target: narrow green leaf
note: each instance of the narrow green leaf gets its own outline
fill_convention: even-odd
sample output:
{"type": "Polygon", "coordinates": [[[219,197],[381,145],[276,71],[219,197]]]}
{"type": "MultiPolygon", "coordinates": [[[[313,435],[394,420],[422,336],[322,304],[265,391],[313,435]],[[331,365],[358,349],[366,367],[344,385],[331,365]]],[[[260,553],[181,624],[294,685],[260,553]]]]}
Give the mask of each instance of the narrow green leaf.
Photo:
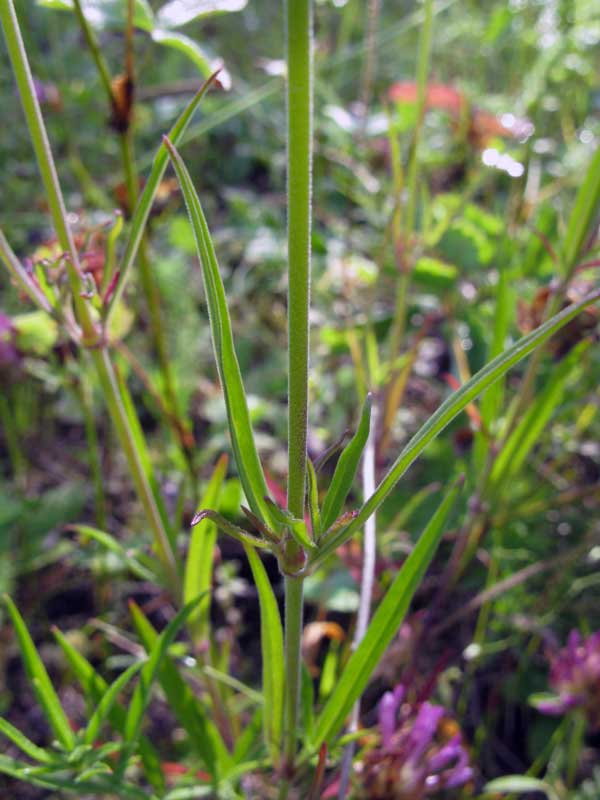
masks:
{"type": "Polygon", "coordinates": [[[91,539],[99,543],[109,551],[118,556],[131,571],[135,575],[143,580],[147,580],[157,582],[160,571],[159,565],[150,557],[144,555],[144,560],[148,563],[148,567],[134,556],[114,537],[108,533],[87,525],[79,524],[69,525],[68,530],[74,531],[82,537],[91,539]]]}
{"type": "Polygon", "coordinates": [[[226,534],[238,541],[244,544],[250,544],[251,546],[265,549],[270,547],[268,542],[253,535],[244,529],[232,523],[220,514],[210,509],[204,509],[196,514],[191,525],[196,525],[201,523],[207,519],[212,521],[221,532],[226,534]]]}
{"type": "MultiPolygon", "coordinates": [[[[208,638],[210,621],[210,609],[214,553],[217,533],[216,525],[208,517],[194,527],[191,536],[185,568],[183,596],[183,602],[186,603],[201,594],[206,593],[198,606],[190,616],[188,624],[195,640],[200,641],[208,638]]],[[[211,477],[199,504],[200,508],[211,508],[216,507],[228,464],[228,458],[224,453],[218,460],[211,477]]]]}
{"type": "Polygon", "coordinates": [[[33,685],[38,700],[54,733],[59,741],[66,750],[73,750],[76,740],[67,716],[62,707],[43,663],[39,655],[22,617],[10,597],[5,594],[4,599],[16,633],[27,675],[33,685]]]}
{"type": "MultiPolygon", "coordinates": [[[[202,597],[197,597],[185,605],[168,624],[158,637],[141,672],[139,681],[128,709],[123,733],[126,744],[134,745],[140,733],[143,716],[151,699],[151,690],[158,673],[159,668],[178,632],[186,622],[190,614],[200,601],[202,597]]],[[[122,759],[122,767],[125,759],[122,759]]]]}
{"type": "Polygon", "coordinates": [[[280,613],[274,593],[263,564],[259,556],[251,547],[244,545],[259,597],[261,624],[260,636],[262,655],[262,670],[264,701],[264,735],[274,762],[277,764],[282,735],[284,686],[284,655],[283,632],[280,613]]]}
{"type": "MultiPolygon", "coordinates": [[[[212,776],[216,779],[219,773],[229,765],[231,758],[226,746],[217,728],[205,712],[203,707],[180,674],[173,660],[167,655],[160,666],[158,679],[173,712],[185,730],[192,746],[212,776]]],[[[130,602],[130,609],[136,630],[147,652],[151,652],[156,645],[159,635],[136,603],[130,602]]]]}
{"type": "Polygon", "coordinates": [[[187,170],[180,156],[169,140],[165,138],[164,142],[169,151],[185,200],[192,225],[201,266],[208,307],[215,358],[227,409],[229,431],[236,463],[247,499],[253,512],[269,525],[271,519],[268,507],[264,499],[267,494],[266,482],[256,448],[243,384],[235,349],[224,289],[207,223],[199,199],[187,170]]]}
{"type": "MultiPolygon", "coordinates": [[[[168,153],[165,145],[161,144],[154,159],[151,170],[133,215],[128,239],[120,268],[120,273],[113,293],[106,310],[106,318],[107,326],[116,305],[121,298],[135,260],[148,218],[158,189],[168,163],[168,153]]],[[[169,133],[169,140],[176,144],[180,142],[201,100],[212,84],[218,74],[218,70],[207,79],[185,109],[169,133]]]]}
{"type": "MultiPolygon", "coordinates": [[[[86,696],[95,705],[100,704],[110,685],[99,675],[88,661],[78,652],[64,635],[57,628],[53,628],[53,634],[77,680],[81,685],[86,696]]],[[[149,782],[158,792],[162,793],[166,786],[159,756],[151,744],[145,737],[140,737],[139,747],[145,775],[149,782]]],[[[108,718],[111,724],[119,733],[123,733],[126,719],[126,710],[121,706],[115,703],[109,713],[108,718]]]]}
{"type": "Polygon", "coordinates": [[[333,477],[323,502],[321,514],[321,528],[326,531],[340,515],[347,497],[352,487],[362,453],[367,442],[370,426],[372,397],[369,393],[366,398],[357,431],[339,457],[333,477]]]}
{"type": "Polygon", "coordinates": [[[315,468],[309,457],[307,460],[307,480],[308,484],[307,501],[309,517],[311,522],[312,534],[314,541],[318,542],[321,532],[321,519],[319,506],[318,483],[315,468]]]}
{"type": "Polygon", "coordinates": [[[485,792],[519,793],[540,792],[544,793],[548,798],[548,800],[560,800],[559,794],[545,781],[529,776],[523,776],[516,775],[502,777],[488,782],[484,788],[485,792]]]}
{"type": "Polygon", "coordinates": [[[363,526],[365,521],[376,511],[393,489],[399,480],[430,442],[471,402],[484,390],[574,318],[586,307],[600,298],[600,290],[596,290],[578,303],[571,305],[507,349],[499,356],[487,364],[458,390],[449,396],[407,444],[373,494],[363,505],[354,519],[347,527],[328,539],[310,566],[316,567],[363,526]]]}
{"type": "Polygon", "coordinates": [[[495,485],[518,472],[545,430],[555,410],[562,402],[567,384],[574,370],[580,366],[582,355],[589,346],[590,342],[584,341],[575,347],[567,356],[554,366],[546,384],[531,404],[495,460],[490,479],[495,485]]]}
{"type": "Polygon", "coordinates": [[[55,758],[53,754],[36,745],[9,722],[0,717],[0,733],[7,737],[11,741],[24,753],[36,761],[46,764],[50,764],[54,762],[55,758]]]}
{"type": "Polygon", "coordinates": [[[31,767],[31,765],[0,754],[0,773],[36,786],[57,791],[74,793],[78,797],[85,795],[92,797],[117,796],[126,800],[157,800],[157,796],[127,783],[108,780],[84,781],[80,782],[66,777],[64,772],[53,774],[45,772],[46,767],[31,767]]]}
{"type": "Polygon", "coordinates": [[[563,248],[565,277],[570,278],[580,258],[593,222],[598,213],[600,204],[600,147],[598,147],[591,161],[584,179],[580,186],[567,227],[563,248]]]}
{"type": "Polygon", "coordinates": [[[133,664],[118,677],[109,687],[90,719],[85,731],[83,739],[84,743],[92,745],[95,742],[102,723],[106,720],[112,709],[119,693],[139,671],[143,666],[145,662],[141,661],[133,664]]]}
{"type": "Polygon", "coordinates": [[[312,744],[316,749],[324,742],[331,743],[341,730],[348,715],[354,704],[363,693],[373,672],[391,641],[395,637],[408,610],[411,601],[435,553],[444,531],[444,527],[461,487],[457,484],[446,496],[420,537],[412,552],[395,578],[375,612],[364,637],[357,649],[353,652],[318,719],[312,744]]]}

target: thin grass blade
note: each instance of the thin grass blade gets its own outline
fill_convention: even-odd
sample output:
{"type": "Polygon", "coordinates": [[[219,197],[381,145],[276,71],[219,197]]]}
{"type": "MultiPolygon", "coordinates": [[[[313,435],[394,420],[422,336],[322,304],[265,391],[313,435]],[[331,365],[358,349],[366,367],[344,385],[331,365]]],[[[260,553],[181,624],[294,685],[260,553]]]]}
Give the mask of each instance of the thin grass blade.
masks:
{"type": "Polygon", "coordinates": [[[168,624],[164,631],[159,635],[146,663],[141,672],[140,678],[127,712],[123,734],[126,743],[131,747],[135,744],[140,733],[142,720],[151,698],[151,691],[160,666],[181,627],[186,623],[190,614],[200,601],[202,597],[197,597],[185,605],[168,624]]]}
{"type": "Polygon", "coordinates": [[[68,526],[68,530],[74,531],[84,539],[88,538],[97,542],[111,552],[118,556],[131,571],[135,575],[143,580],[148,580],[154,582],[159,582],[160,566],[152,557],[144,555],[144,563],[135,556],[131,555],[130,551],[126,548],[114,537],[110,534],[88,525],[78,524],[68,526]]]}
{"type": "Polygon", "coordinates": [[[436,551],[445,529],[445,524],[452,510],[461,487],[457,485],[448,493],[422,534],[412,552],[389,588],[374,614],[364,637],[357,649],[353,652],[318,719],[312,743],[316,749],[324,742],[330,743],[341,730],[354,704],[364,691],[373,672],[399,628],[408,610],[411,601],[436,551]]]}
{"type": "Polygon", "coordinates": [[[579,189],[568,223],[563,246],[565,278],[570,278],[582,254],[594,220],[598,213],[600,202],[600,148],[599,146],[591,161],[584,179],[579,189]]]}
{"type": "Polygon", "coordinates": [[[67,716],[62,706],[43,663],[39,655],[22,617],[10,597],[5,594],[4,599],[16,633],[27,675],[34,687],[37,698],[55,735],[63,747],[69,751],[74,748],[76,740],[67,716]]]}
{"type": "Polygon", "coordinates": [[[55,757],[51,753],[36,745],[8,721],[0,717],[0,733],[10,740],[14,744],[24,753],[36,761],[45,764],[51,764],[55,762],[55,757]]]}
{"type": "Polygon", "coordinates": [[[574,371],[578,371],[583,354],[591,344],[585,340],[575,347],[570,354],[554,367],[547,383],[531,404],[495,460],[490,479],[491,483],[496,485],[518,472],[546,429],[547,425],[556,409],[562,402],[567,384],[574,371]]]}
{"type": "Polygon", "coordinates": [[[83,741],[87,744],[94,744],[102,724],[107,718],[111,711],[116,701],[118,695],[139,671],[143,667],[145,662],[141,661],[133,664],[126,670],[110,685],[89,721],[84,734],[83,741]]]}
{"type": "MultiPolygon", "coordinates": [[[[57,628],[53,628],[53,634],[77,680],[80,684],[87,698],[95,705],[99,704],[108,690],[109,686],[88,661],[78,652],[64,635],[57,628]]],[[[148,740],[142,736],[139,742],[139,748],[145,775],[152,787],[159,793],[164,792],[166,784],[159,757],[157,752],[148,740]]],[[[114,704],[110,710],[108,717],[111,724],[116,731],[123,734],[126,717],[126,711],[120,704],[114,704]]]]}
{"type": "MultiPolygon", "coordinates": [[[[158,679],[169,703],[170,707],[188,735],[191,744],[211,774],[216,778],[220,771],[225,770],[231,760],[228,750],[217,728],[205,713],[203,708],[179,673],[171,658],[167,656],[161,664],[158,675],[158,679]]],[[[137,604],[130,602],[130,609],[136,630],[147,652],[151,652],[156,645],[159,635],[137,604]]]]}

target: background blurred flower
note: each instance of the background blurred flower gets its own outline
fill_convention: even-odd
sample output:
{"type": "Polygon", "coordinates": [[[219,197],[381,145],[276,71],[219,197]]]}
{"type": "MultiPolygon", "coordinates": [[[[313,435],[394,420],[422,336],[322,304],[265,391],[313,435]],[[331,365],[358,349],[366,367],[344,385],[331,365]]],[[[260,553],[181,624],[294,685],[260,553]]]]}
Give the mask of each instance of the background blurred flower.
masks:
{"type": "Polygon", "coordinates": [[[463,786],[473,778],[473,772],[460,730],[454,721],[449,718],[443,707],[426,702],[416,706],[406,702],[406,688],[401,685],[383,696],[379,705],[380,746],[368,754],[365,760],[364,783],[368,790],[368,797],[374,800],[416,800],[437,795],[441,791],[463,786]]]}
{"type": "Polygon", "coordinates": [[[600,630],[583,640],[578,630],[570,633],[566,647],[550,655],[551,668],[550,677],[550,685],[557,695],[546,695],[533,698],[532,702],[541,712],[554,715],[563,714],[572,709],[579,708],[583,710],[592,729],[600,729],[600,630]]]}

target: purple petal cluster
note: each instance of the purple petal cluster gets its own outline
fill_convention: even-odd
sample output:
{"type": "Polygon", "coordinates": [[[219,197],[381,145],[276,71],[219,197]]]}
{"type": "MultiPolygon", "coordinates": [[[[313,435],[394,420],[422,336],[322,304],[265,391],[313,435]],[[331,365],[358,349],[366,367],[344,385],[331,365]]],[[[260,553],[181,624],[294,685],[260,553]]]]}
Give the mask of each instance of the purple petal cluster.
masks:
{"type": "Polygon", "coordinates": [[[550,684],[557,697],[541,700],[536,705],[540,711],[550,714],[562,714],[577,707],[583,710],[592,729],[600,729],[600,630],[583,640],[578,631],[574,630],[569,635],[566,646],[550,657],[551,665],[550,684]]]}
{"type": "Polygon", "coordinates": [[[435,796],[440,792],[464,785],[473,778],[473,770],[460,732],[454,722],[448,719],[445,709],[426,701],[416,707],[406,702],[406,688],[401,685],[383,696],[379,705],[380,746],[368,754],[365,761],[365,785],[372,800],[418,800],[435,796]]]}

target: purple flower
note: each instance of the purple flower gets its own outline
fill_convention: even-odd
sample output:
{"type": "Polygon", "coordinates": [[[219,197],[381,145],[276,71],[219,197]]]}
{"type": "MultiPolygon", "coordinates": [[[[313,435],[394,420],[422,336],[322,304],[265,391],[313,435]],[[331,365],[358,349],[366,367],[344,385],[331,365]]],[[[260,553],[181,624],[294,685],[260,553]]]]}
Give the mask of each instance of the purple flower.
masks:
{"type": "Polygon", "coordinates": [[[473,773],[461,734],[455,722],[448,717],[444,708],[428,702],[415,705],[406,702],[406,688],[400,684],[392,691],[384,694],[379,705],[380,746],[369,753],[365,758],[364,784],[368,789],[368,797],[374,800],[422,800],[434,796],[443,791],[464,785],[473,778],[473,773]]]}
{"type": "Polygon", "coordinates": [[[592,729],[600,729],[600,630],[583,640],[578,630],[570,633],[565,647],[550,656],[551,669],[550,674],[550,684],[557,696],[537,700],[535,704],[541,712],[551,714],[563,714],[572,709],[579,708],[583,710],[592,729]]]}
{"type": "Polygon", "coordinates": [[[16,346],[16,333],[10,318],[0,311],[0,370],[9,368],[15,366],[20,360],[20,355],[16,346]]]}

